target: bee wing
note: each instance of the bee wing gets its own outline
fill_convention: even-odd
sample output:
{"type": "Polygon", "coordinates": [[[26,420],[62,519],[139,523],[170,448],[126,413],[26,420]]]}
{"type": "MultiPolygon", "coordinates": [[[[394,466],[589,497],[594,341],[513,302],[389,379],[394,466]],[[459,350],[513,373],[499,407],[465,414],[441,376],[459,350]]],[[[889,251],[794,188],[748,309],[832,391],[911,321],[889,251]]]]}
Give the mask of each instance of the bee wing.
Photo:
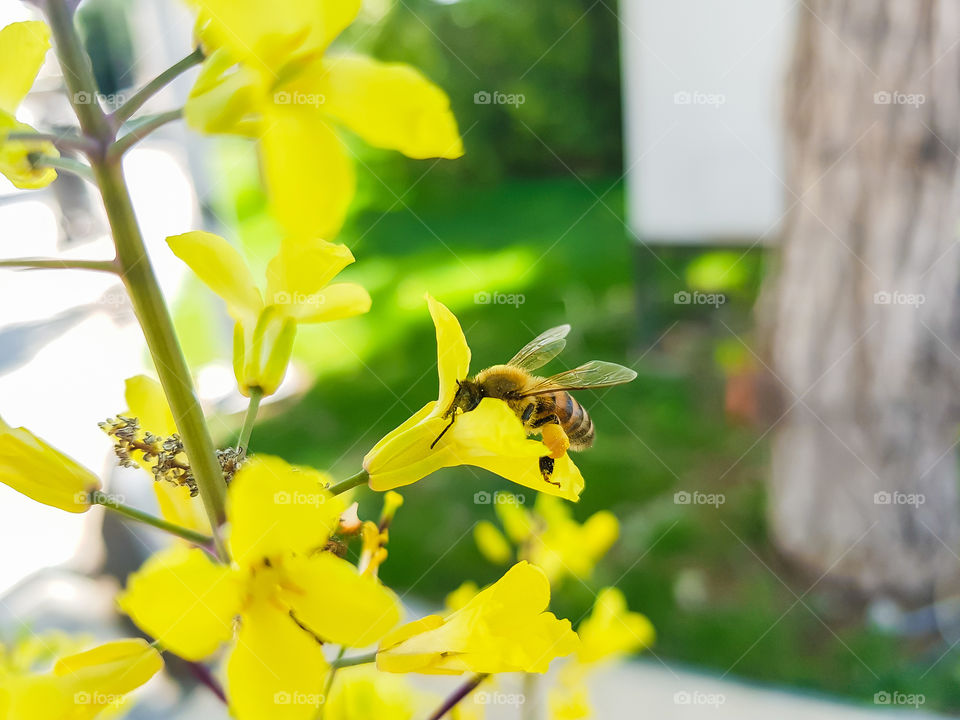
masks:
{"type": "Polygon", "coordinates": [[[540,368],[558,355],[564,348],[566,343],[565,339],[571,328],[569,324],[565,324],[546,331],[524,346],[507,364],[530,371],[540,368]]]}
{"type": "Polygon", "coordinates": [[[608,387],[626,383],[636,378],[637,374],[634,370],[614,363],[594,360],[575,368],[544,379],[526,389],[522,396],[536,395],[559,390],[571,390],[608,387]]]}

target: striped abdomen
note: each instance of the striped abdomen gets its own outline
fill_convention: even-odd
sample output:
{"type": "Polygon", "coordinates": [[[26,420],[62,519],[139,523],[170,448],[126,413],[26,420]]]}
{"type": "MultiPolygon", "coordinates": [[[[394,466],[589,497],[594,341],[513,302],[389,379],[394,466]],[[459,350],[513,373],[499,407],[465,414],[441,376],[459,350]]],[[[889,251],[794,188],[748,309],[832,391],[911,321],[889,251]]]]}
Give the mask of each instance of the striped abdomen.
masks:
{"type": "Polygon", "coordinates": [[[593,423],[586,410],[567,391],[559,391],[537,396],[537,403],[529,422],[532,427],[539,428],[550,422],[559,421],[570,442],[570,449],[578,451],[589,448],[593,443],[595,434],[593,423]]]}

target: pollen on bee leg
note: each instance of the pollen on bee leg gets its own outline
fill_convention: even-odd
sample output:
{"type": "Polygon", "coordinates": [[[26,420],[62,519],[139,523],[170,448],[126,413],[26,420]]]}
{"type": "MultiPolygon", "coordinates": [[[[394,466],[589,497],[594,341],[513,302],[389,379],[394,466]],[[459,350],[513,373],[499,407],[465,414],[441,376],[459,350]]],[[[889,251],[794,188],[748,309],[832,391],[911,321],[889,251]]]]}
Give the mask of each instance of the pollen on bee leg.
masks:
{"type": "Polygon", "coordinates": [[[542,434],[542,442],[550,451],[550,457],[554,459],[558,459],[562,457],[570,447],[570,443],[568,438],[562,427],[556,423],[551,423],[543,426],[541,430],[542,434]]]}

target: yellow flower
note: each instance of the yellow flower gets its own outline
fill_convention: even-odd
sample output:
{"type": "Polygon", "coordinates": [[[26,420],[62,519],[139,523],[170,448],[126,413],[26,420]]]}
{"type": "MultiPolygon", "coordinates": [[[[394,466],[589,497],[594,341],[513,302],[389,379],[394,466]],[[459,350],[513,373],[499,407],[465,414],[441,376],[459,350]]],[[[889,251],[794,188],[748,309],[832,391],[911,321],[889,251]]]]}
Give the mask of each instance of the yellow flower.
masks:
{"type": "Polygon", "coordinates": [[[374,146],[399,151],[413,158],[458,158],[464,150],[446,94],[411,67],[353,55],[336,55],[326,52],[331,41],[357,17],[361,0],[324,0],[284,3],[265,12],[257,0],[192,0],[200,12],[198,27],[202,42],[209,54],[184,109],[187,122],[202,132],[238,134],[258,139],[262,170],[275,216],[290,234],[301,237],[333,237],[341,225],[355,190],[354,166],[336,129],[346,128],[374,146]]]}
{"type": "Polygon", "coordinates": [[[522,555],[542,569],[555,585],[567,575],[582,579],[590,578],[596,564],[607,552],[619,535],[619,524],[615,516],[608,511],[600,511],[592,515],[581,525],[573,518],[571,508],[553,497],[541,494],[537,499],[534,509],[541,528],[529,538],[525,545],[526,551],[522,555]]]}
{"type": "Polygon", "coordinates": [[[519,672],[546,672],[552,659],[570,654],[576,650],[578,642],[568,620],[560,620],[546,610],[550,597],[549,582],[541,570],[524,561],[514,566],[498,581],[478,594],[461,608],[447,617],[431,615],[398,628],[382,639],[377,657],[377,667],[386,672],[440,674],[519,672]]]}
{"type": "Polygon", "coordinates": [[[329,283],[345,267],[355,260],[347,247],[320,239],[306,240],[285,239],[267,268],[265,298],[261,293],[241,255],[223,238],[207,232],[194,231],[168,238],[168,243],[175,254],[188,265],[207,286],[224,300],[235,322],[233,365],[241,393],[249,396],[251,388],[259,388],[265,396],[275,392],[283,378],[289,361],[298,324],[326,322],[368,312],[371,298],[363,287],[350,283],[329,283]]]}
{"type": "Polygon", "coordinates": [[[629,611],[623,593],[617,588],[609,587],[602,590],[597,596],[592,613],[578,628],[581,644],[577,652],[577,659],[584,664],[619,658],[651,646],[655,639],[655,631],[650,621],[642,614],[629,611]]]}
{"type": "Polygon", "coordinates": [[[589,699],[589,695],[585,682],[586,668],[576,663],[567,663],[560,671],[553,686],[549,689],[548,698],[549,716],[550,720],[584,720],[593,716],[593,712],[589,699]]]}
{"type": "MultiPolygon", "coordinates": [[[[142,440],[147,431],[159,436],[168,437],[177,432],[176,425],[160,383],[144,374],[126,379],[125,384],[125,399],[129,408],[122,415],[138,419],[141,431],[138,439],[142,440]]],[[[153,486],[162,516],[170,522],[207,535],[211,533],[210,523],[199,497],[191,497],[188,487],[164,481],[154,481],[153,486]]],[[[151,471],[151,462],[145,461],[142,454],[135,454],[134,459],[144,470],[151,471]]]]}
{"type": "Polygon", "coordinates": [[[28,158],[32,154],[60,157],[58,152],[51,142],[7,141],[7,134],[13,132],[36,132],[33,128],[16,120],[16,111],[32,86],[50,46],[50,32],[45,23],[37,21],[11,23],[0,30],[0,132],[0,170],[16,187],[24,189],[39,188],[49,185],[57,176],[55,169],[44,167],[34,167],[28,158]]]}
{"type": "Polygon", "coordinates": [[[506,564],[513,556],[513,549],[500,531],[490,521],[479,521],[473,529],[475,543],[483,556],[493,563],[498,564],[506,564]]]}
{"type": "Polygon", "coordinates": [[[0,481],[38,502],[70,512],[79,513],[86,512],[90,508],[89,494],[101,487],[100,480],[91,472],[78,463],[50,446],[24,428],[12,428],[0,419],[0,481]]]}
{"type": "Polygon", "coordinates": [[[0,689],[0,715],[6,720],[90,720],[106,710],[115,709],[123,703],[126,694],[141,686],[164,666],[159,652],[142,639],[126,639],[107,643],[84,652],[59,658],[49,674],[25,674],[5,678],[0,689]]]}
{"type": "Polygon", "coordinates": [[[372,489],[382,491],[413,483],[441,468],[463,465],[472,465],[486,469],[519,484],[573,501],[577,500],[583,487],[583,478],[567,453],[556,460],[552,478],[559,486],[543,481],[538,459],[552,452],[542,442],[529,439],[521,421],[504,401],[493,398],[484,398],[475,410],[460,414],[448,432],[431,448],[450,420],[444,416],[452,402],[459,382],[469,375],[470,351],[457,318],[442,304],[427,295],[427,299],[436,330],[438,352],[439,396],[437,401],[429,403],[405,422],[382,438],[364,458],[363,467],[370,474],[369,484],[372,489]]]}
{"type": "Polygon", "coordinates": [[[424,694],[416,691],[401,677],[379,672],[368,665],[342,669],[338,672],[324,707],[324,720],[413,720],[424,703],[424,694]]]}
{"type": "Polygon", "coordinates": [[[238,471],[228,490],[227,517],[230,524],[229,544],[232,566],[215,564],[203,551],[178,545],[153,556],[130,580],[118,604],[134,621],[164,647],[189,660],[205,659],[235,635],[234,618],[240,616],[239,629],[227,666],[228,690],[232,711],[239,720],[299,720],[313,717],[321,701],[328,666],[317,638],[356,648],[376,642],[398,622],[400,610],[396,597],[372,577],[360,574],[351,563],[322,550],[338,524],[343,504],[324,489],[328,478],[317,471],[294,467],[277,458],[256,455],[238,471]]]}
{"type": "Polygon", "coordinates": [[[447,612],[452,613],[462,608],[479,593],[479,587],[474,581],[464,581],[458,588],[450,593],[446,596],[444,605],[447,612]]]}

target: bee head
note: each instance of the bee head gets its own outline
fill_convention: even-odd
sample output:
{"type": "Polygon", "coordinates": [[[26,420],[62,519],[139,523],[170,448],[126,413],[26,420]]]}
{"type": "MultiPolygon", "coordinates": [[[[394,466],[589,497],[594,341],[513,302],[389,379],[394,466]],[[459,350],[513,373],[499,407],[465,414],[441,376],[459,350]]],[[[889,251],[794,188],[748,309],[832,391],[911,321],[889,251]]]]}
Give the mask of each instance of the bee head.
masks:
{"type": "Polygon", "coordinates": [[[443,416],[450,419],[449,423],[432,443],[430,447],[433,448],[450,428],[456,420],[458,409],[463,412],[469,412],[477,407],[485,394],[480,384],[468,379],[457,381],[458,389],[450,406],[443,416]]]}

